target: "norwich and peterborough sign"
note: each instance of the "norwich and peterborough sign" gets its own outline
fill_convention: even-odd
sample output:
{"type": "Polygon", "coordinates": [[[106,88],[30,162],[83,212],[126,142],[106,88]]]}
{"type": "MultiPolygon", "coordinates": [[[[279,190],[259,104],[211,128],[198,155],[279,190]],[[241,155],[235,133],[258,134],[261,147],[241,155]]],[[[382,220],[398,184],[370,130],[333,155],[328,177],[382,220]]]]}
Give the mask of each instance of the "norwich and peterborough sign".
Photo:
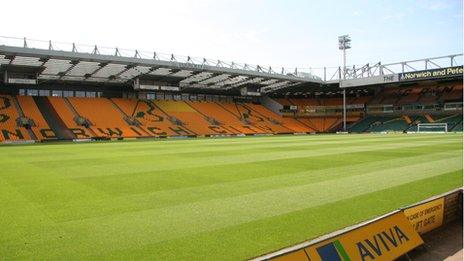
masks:
{"type": "Polygon", "coordinates": [[[404,73],[400,73],[398,77],[399,81],[408,81],[423,80],[428,79],[443,78],[459,76],[462,76],[464,71],[462,66],[454,66],[456,67],[452,67],[444,68],[419,71],[417,71],[404,73]]]}
{"type": "Polygon", "coordinates": [[[300,249],[294,252],[283,255],[273,260],[308,260],[315,261],[319,260],[326,261],[383,260],[392,260],[401,256],[420,245],[424,243],[402,211],[398,211],[388,216],[379,219],[357,228],[325,240],[300,249]]]}
{"type": "Polygon", "coordinates": [[[386,84],[409,81],[425,80],[432,79],[436,79],[462,76],[464,71],[462,66],[454,66],[456,67],[451,67],[435,69],[417,71],[384,75],[375,76],[342,80],[340,82],[340,87],[343,88],[372,85],[386,84]]]}

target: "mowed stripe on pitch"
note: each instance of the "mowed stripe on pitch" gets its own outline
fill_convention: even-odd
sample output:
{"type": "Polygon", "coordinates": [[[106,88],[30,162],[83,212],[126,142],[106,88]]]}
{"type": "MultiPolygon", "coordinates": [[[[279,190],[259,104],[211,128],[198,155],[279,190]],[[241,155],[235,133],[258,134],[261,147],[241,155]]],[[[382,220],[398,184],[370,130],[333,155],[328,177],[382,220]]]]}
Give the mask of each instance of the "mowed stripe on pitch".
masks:
{"type": "MultiPolygon", "coordinates": [[[[62,174],[57,180],[47,179],[47,186],[36,188],[35,182],[30,183],[26,178],[21,178],[14,182],[9,181],[22,190],[26,196],[30,191],[30,199],[43,203],[48,201],[48,197],[39,197],[42,193],[49,194],[53,203],[54,196],[59,196],[61,202],[67,202],[77,200],[86,200],[92,198],[103,199],[112,197],[105,192],[111,193],[111,189],[124,192],[124,188],[129,188],[128,193],[135,189],[135,193],[148,192],[142,187],[157,188],[158,183],[163,180],[157,179],[157,173],[144,172],[140,173],[139,177],[133,176],[138,172],[133,172],[125,175],[113,175],[114,178],[95,177],[88,181],[89,186],[83,186],[78,182],[76,183],[71,180],[64,179],[62,174]],[[87,190],[85,195],[78,197],[74,197],[73,190],[78,194],[83,190],[87,190]],[[67,185],[71,188],[60,194],[59,187],[67,185]],[[150,181],[149,176],[156,176],[152,180],[154,184],[144,183],[144,181],[150,181]],[[104,186],[108,183],[110,187],[107,190],[104,186]],[[57,186],[56,190],[53,189],[53,185],[57,186]],[[103,186],[97,185],[102,182],[103,186]]],[[[174,182],[175,185],[166,184],[166,189],[175,189],[179,187],[178,184],[182,184],[181,187],[183,187],[186,180],[191,181],[184,185],[187,187],[194,186],[209,185],[212,183],[221,183],[224,181],[229,181],[240,180],[250,178],[245,175],[238,175],[247,167],[242,164],[228,165],[226,166],[220,165],[215,169],[216,173],[207,173],[207,167],[199,169],[200,173],[193,173],[198,174],[192,178],[200,180],[197,182],[188,177],[192,174],[190,167],[186,172],[180,171],[173,176],[170,176],[174,173],[160,173],[161,176],[167,174],[173,179],[178,178],[174,182]],[[222,180],[216,176],[221,176],[220,168],[227,169],[237,169],[232,173],[227,173],[224,175],[235,174],[234,178],[222,180]],[[206,183],[201,181],[206,179],[206,183]]],[[[281,176],[283,171],[285,175],[289,175],[294,174],[290,171],[291,167],[283,165],[283,169],[276,172],[281,176]]],[[[378,150],[387,151],[382,147],[378,147],[378,150]]],[[[303,160],[311,161],[311,156],[303,160]]],[[[326,164],[325,169],[333,165],[326,164]]],[[[50,178],[50,174],[47,173],[43,174],[50,178]]],[[[37,174],[34,172],[34,178],[37,178],[37,174]]],[[[262,163],[267,165],[270,161],[262,163]]],[[[344,156],[340,154],[337,158],[344,156]]],[[[264,167],[263,172],[267,169],[264,167]]],[[[281,162],[284,164],[287,162],[281,162]]],[[[161,179],[167,179],[162,177],[161,179]]],[[[261,177],[262,175],[257,176],[261,177]]]]}
{"type": "Polygon", "coordinates": [[[182,155],[186,155],[204,152],[228,152],[230,151],[240,153],[244,151],[250,151],[253,149],[288,148],[297,148],[301,146],[314,149],[320,149],[340,146],[343,145],[359,145],[363,144],[370,145],[381,144],[386,142],[415,141],[423,140],[426,141],[433,141],[456,140],[456,137],[418,136],[401,136],[385,137],[373,135],[373,137],[358,135],[354,135],[357,139],[354,139],[350,136],[337,136],[329,138],[321,138],[318,136],[309,137],[305,136],[287,137],[264,137],[210,140],[197,140],[198,144],[187,141],[181,141],[133,142],[98,144],[76,144],[60,145],[24,146],[19,148],[13,147],[0,147],[0,152],[7,149],[9,157],[25,157],[22,161],[33,163],[48,162],[49,164],[66,162],[66,160],[74,161],[83,160],[96,160],[110,159],[112,160],[125,157],[139,158],[144,161],[144,156],[182,155]]]}
{"type": "Polygon", "coordinates": [[[122,155],[112,158],[107,158],[99,153],[91,150],[80,152],[84,154],[88,153],[95,155],[95,159],[75,160],[59,160],[60,155],[56,155],[56,158],[50,157],[49,162],[38,162],[24,163],[36,168],[46,170],[48,174],[55,174],[59,176],[72,177],[82,177],[112,175],[141,172],[181,169],[208,166],[252,162],[259,162],[271,160],[297,158],[301,158],[313,156],[327,156],[345,153],[382,150],[385,149],[399,149],[429,145],[438,144],[456,144],[456,137],[426,140],[422,136],[421,139],[415,140],[402,139],[398,141],[394,140],[384,143],[378,142],[374,142],[363,145],[359,145],[354,141],[348,144],[333,144],[330,146],[320,146],[308,144],[308,148],[299,150],[295,149],[291,149],[283,151],[276,151],[263,148],[258,151],[248,150],[245,144],[241,150],[233,154],[223,155],[224,153],[213,151],[200,157],[194,157],[195,151],[188,156],[176,155],[148,155],[143,157],[130,155],[122,155]]]}
{"type": "Polygon", "coordinates": [[[384,168],[388,166],[406,166],[414,162],[418,164],[435,160],[444,159],[459,155],[460,151],[451,151],[447,152],[437,153],[422,156],[408,157],[385,159],[374,158],[373,161],[366,161],[362,163],[352,164],[345,162],[337,167],[327,167],[294,172],[284,172],[278,175],[220,182],[195,186],[191,186],[153,191],[147,191],[145,187],[150,188],[149,181],[148,185],[140,184],[129,177],[110,181],[104,180],[92,180],[94,188],[116,192],[119,188],[124,189],[125,184],[129,184],[130,193],[113,193],[117,196],[93,201],[75,199],[67,202],[54,202],[41,206],[57,221],[61,221],[84,218],[118,212],[127,212],[168,206],[218,198],[230,197],[278,188],[307,184],[350,176],[354,176],[384,168]],[[74,210],[72,214],[67,211],[65,207],[72,207],[74,210]],[[120,205],[116,209],[114,205],[120,205]],[[135,189],[142,186],[140,190],[135,189]]]}
{"type": "MultiPolygon", "coordinates": [[[[29,175],[25,174],[20,175],[14,174],[9,180],[10,184],[14,184],[23,190],[25,194],[31,192],[31,200],[37,199],[42,203],[46,202],[48,198],[36,198],[40,191],[34,191],[35,182],[31,182],[31,176],[36,179],[44,177],[50,187],[54,185],[58,186],[69,185],[77,181],[72,187],[79,191],[87,188],[81,183],[88,184],[88,189],[93,193],[85,194],[83,200],[91,197],[104,198],[108,197],[107,193],[112,194],[111,188],[116,194],[133,193],[143,193],[151,190],[174,189],[181,187],[198,186],[261,177],[284,174],[288,175],[295,171],[299,171],[312,168],[313,162],[319,164],[318,168],[324,168],[333,167],[333,159],[331,164],[320,164],[323,160],[324,154],[313,152],[307,157],[299,156],[295,159],[306,162],[291,161],[296,157],[291,158],[277,159],[271,158],[266,161],[253,161],[246,163],[219,164],[213,161],[210,165],[194,168],[193,167],[178,169],[174,171],[162,171],[155,159],[151,162],[136,162],[152,170],[139,172],[138,168],[119,174],[114,173],[109,177],[105,177],[110,172],[117,172],[122,169],[118,166],[114,171],[114,166],[106,165],[106,171],[97,176],[97,169],[91,172],[94,176],[82,180],[68,179],[68,175],[46,173],[39,175],[41,169],[33,165],[29,175]],[[311,165],[305,164],[310,161],[311,165]],[[249,172],[254,172],[250,176],[249,172]]],[[[332,151],[331,155],[338,154],[335,159],[345,157],[354,151],[332,151]]],[[[61,203],[74,200],[71,191],[67,191],[61,198],[61,203]]],[[[383,152],[397,150],[396,146],[388,149],[378,146],[376,150],[383,152]]],[[[380,160],[366,155],[361,154],[357,156],[372,160],[380,160]]],[[[357,159],[349,159],[340,165],[350,164],[350,160],[357,163],[357,159]]],[[[428,146],[421,143],[408,143],[412,146],[428,146]]],[[[48,194],[47,187],[43,187],[43,192],[48,194]]],[[[89,162],[89,168],[95,168],[93,164],[89,162]]],[[[79,170],[81,166],[74,166],[73,169],[79,170]]],[[[431,148],[421,147],[426,151],[431,148]]],[[[408,149],[402,145],[403,150],[408,149]]],[[[54,190],[57,194],[60,190],[54,190]]]]}

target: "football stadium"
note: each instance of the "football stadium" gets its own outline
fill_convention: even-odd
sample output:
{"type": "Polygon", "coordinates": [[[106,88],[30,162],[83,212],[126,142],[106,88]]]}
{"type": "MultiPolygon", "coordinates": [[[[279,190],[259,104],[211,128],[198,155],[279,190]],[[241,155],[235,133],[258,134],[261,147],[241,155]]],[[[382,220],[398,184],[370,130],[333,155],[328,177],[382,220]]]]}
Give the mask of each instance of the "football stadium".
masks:
{"type": "MultiPolygon", "coordinates": [[[[462,250],[463,123],[463,57],[461,53],[355,66],[346,64],[315,71],[292,70],[170,54],[68,43],[2,36],[0,42],[0,260],[90,259],[219,260],[439,260],[443,257],[433,256],[434,239],[439,238],[449,246],[460,245],[450,256],[462,250]],[[450,230],[453,239],[445,239],[443,235],[450,230]]],[[[350,35],[338,37],[338,47],[344,55],[351,47],[350,35]]]]}

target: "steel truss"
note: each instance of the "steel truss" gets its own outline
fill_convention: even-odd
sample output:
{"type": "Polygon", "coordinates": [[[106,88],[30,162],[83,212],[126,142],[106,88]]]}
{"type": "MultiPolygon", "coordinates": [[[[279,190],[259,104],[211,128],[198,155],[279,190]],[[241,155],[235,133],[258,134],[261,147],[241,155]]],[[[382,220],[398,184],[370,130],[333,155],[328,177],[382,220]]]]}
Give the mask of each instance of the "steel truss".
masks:
{"type": "Polygon", "coordinates": [[[80,45],[82,44],[34,40],[23,38],[4,37],[0,36],[0,65],[12,65],[44,67],[38,77],[39,81],[64,81],[97,82],[117,84],[130,84],[135,79],[141,77],[163,77],[177,80],[180,88],[193,88],[225,90],[244,87],[248,85],[259,86],[262,93],[268,93],[278,90],[298,86],[331,84],[336,83],[346,75],[346,79],[355,79],[454,66],[459,66],[463,64],[463,54],[458,54],[386,64],[378,63],[359,66],[348,66],[344,75],[342,67],[308,68],[300,68],[275,70],[269,66],[254,65],[195,57],[127,49],[102,47],[95,45],[80,45]],[[320,77],[316,77],[313,73],[318,70],[322,71],[320,77]]]}
{"type": "Polygon", "coordinates": [[[181,56],[173,54],[168,55],[155,52],[148,53],[137,50],[129,50],[118,48],[114,48],[63,43],[55,43],[51,41],[29,40],[25,38],[0,37],[0,64],[30,65],[35,62],[34,66],[41,66],[45,68],[39,76],[39,80],[78,81],[101,82],[126,84],[132,82],[135,78],[145,76],[154,76],[175,78],[179,80],[180,87],[190,88],[229,89],[239,87],[259,77],[264,80],[255,83],[267,91],[296,84],[313,83],[323,83],[318,77],[301,77],[288,73],[282,68],[281,72],[277,72],[271,67],[266,67],[258,65],[243,64],[203,58],[199,59],[189,56],[181,56]],[[22,59],[30,59],[29,63],[18,62],[18,57],[22,59]]]}
{"type": "MultiPolygon", "coordinates": [[[[395,63],[383,64],[379,62],[375,64],[367,64],[359,67],[353,66],[346,68],[346,79],[355,79],[379,76],[425,70],[436,69],[463,65],[463,54],[454,54],[450,55],[421,59],[398,62],[395,63]]],[[[337,80],[342,78],[343,70],[340,66],[330,79],[331,80],[337,80]]]]}

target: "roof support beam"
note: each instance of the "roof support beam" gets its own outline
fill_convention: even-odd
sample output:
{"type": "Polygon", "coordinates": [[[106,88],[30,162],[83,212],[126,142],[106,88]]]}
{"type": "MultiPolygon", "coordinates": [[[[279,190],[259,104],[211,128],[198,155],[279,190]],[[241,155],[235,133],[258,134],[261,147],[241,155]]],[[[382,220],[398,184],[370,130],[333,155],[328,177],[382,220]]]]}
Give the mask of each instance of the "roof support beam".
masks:
{"type": "Polygon", "coordinates": [[[267,93],[281,89],[292,87],[302,84],[302,83],[297,82],[293,82],[283,81],[284,82],[280,82],[269,85],[261,88],[261,92],[267,93]]]}
{"type": "Polygon", "coordinates": [[[208,72],[202,71],[198,71],[198,73],[195,73],[188,77],[180,81],[182,83],[187,83],[189,84],[202,82],[203,81],[217,76],[221,74],[208,72]],[[205,78],[198,78],[197,76],[204,73],[205,74],[210,74],[205,78]]]}
{"type": "Polygon", "coordinates": [[[45,66],[45,64],[51,59],[49,58],[41,58],[38,60],[42,62],[41,66],[45,66]]]}
{"type": "Polygon", "coordinates": [[[240,82],[236,83],[231,86],[231,88],[239,87],[249,83],[251,84],[255,83],[259,83],[265,79],[260,77],[259,77],[255,77],[253,78],[249,78],[240,82]]]}
{"type": "MultiPolygon", "coordinates": [[[[114,79],[117,78],[124,73],[133,68],[137,66],[135,65],[126,65],[125,69],[114,75],[109,76],[114,79]]],[[[111,80],[110,78],[109,81],[111,80]]]]}
{"type": "Polygon", "coordinates": [[[99,68],[98,68],[92,72],[84,75],[85,78],[87,79],[91,77],[99,71],[108,65],[108,63],[100,63],[99,66],[99,68]]]}
{"type": "Polygon", "coordinates": [[[9,62],[10,66],[11,65],[13,61],[16,57],[15,55],[5,55],[5,57],[3,58],[11,60],[9,62]]]}
{"type": "Polygon", "coordinates": [[[73,60],[69,62],[71,63],[69,64],[72,64],[68,69],[63,72],[60,72],[58,73],[60,81],[66,74],[67,74],[78,64],[79,64],[80,61],[78,60],[73,60]]]}
{"type": "Polygon", "coordinates": [[[248,79],[248,77],[244,76],[238,75],[236,75],[215,83],[219,88],[223,89],[227,87],[232,85],[233,84],[244,81],[248,79]],[[234,82],[234,81],[238,79],[241,79],[241,80],[234,82]],[[241,78],[245,77],[242,80],[241,78]]]}
{"type": "Polygon", "coordinates": [[[147,75],[154,71],[155,71],[160,68],[162,67],[158,66],[153,66],[155,67],[151,67],[146,73],[142,73],[133,77],[130,79],[128,80],[134,80],[135,78],[147,75]]]}

